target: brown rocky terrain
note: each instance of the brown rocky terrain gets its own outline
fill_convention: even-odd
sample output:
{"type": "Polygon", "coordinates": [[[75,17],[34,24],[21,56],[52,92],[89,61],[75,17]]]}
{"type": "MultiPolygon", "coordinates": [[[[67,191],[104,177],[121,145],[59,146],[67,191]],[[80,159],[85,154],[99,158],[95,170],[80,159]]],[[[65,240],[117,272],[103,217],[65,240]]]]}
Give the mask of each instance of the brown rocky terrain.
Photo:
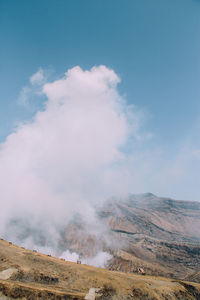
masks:
{"type": "MultiPolygon", "coordinates": [[[[152,194],[144,194],[142,195],[132,195],[126,198],[113,198],[106,202],[103,206],[96,208],[97,218],[96,224],[87,222],[79,216],[73,219],[60,233],[57,251],[58,256],[67,249],[80,255],[84,258],[91,258],[103,251],[109,253],[112,258],[106,261],[105,270],[84,265],[79,265],[17,247],[0,240],[0,290],[0,299],[84,299],[89,291],[96,295],[92,298],[85,298],[89,299],[200,299],[199,290],[199,284],[190,283],[186,281],[200,283],[200,202],[178,201],[166,198],[159,198],[152,194]]],[[[45,232],[33,230],[26,225],[29,223],[13,220],[10,229],[17,228],[23,238],[34,234],[39,244],[46,245],[45,232]]]]}
{"type": "Polygon", "coordinates": [[[146,300],[176,300],[174,299],[185,300],[200,299],[200,284],[177,280],[168,279],[161,277],[145,276],[128,273],[110,271],[85,265],[64,261],[60,259],[21,248],[5,241],[1,240],[0,243],[0,300],[23,299],[27,299],[31,300],[38,299],[73,299],[79,300],[84,299],[93,300],[97,299],[102,300],[108,299],[119,300],[141,299],[146,300]]]}
{"type": "Polygon", "coordinates": [[[200,202],[184,201],[179,201],[167,198],[160,198],[150,193],[137,195],[131,195],[125,199],[116,198],[110,199],[99,213],[102,218],[107,221],[110,227],[113,231],[135,235],[133,234],[140,234],[162,240],[180,242],[191,242],[200,241],[200,202]]]}
{"type": "MultiPolygon", "coordinates": [[[[107,269],[114,270],[137,273],[139,268],[143,268],[147,274],[165,276],[173,278],[186,278],[191,275],[200,271],[200,203],[188,201],[178,201],[166,198],[159,198],[151,193],[140,195],[132,195],[125,199],[115,198],[111,199],[102,207],[97,209],[97,211],[102,227],[106,225],[108,229],[104,234],[94,234],[89,232],[83,222],[72,223],[66,228],[66,232],[62,241],[67,248],[85,256],[90,256],[94,255],[100,250],[104,250],[109,252],[113,255],[113,259],[108,262],[107,269]]],[[[199,282],[199,276],[196,276],[194,281],[199,282]]]]}

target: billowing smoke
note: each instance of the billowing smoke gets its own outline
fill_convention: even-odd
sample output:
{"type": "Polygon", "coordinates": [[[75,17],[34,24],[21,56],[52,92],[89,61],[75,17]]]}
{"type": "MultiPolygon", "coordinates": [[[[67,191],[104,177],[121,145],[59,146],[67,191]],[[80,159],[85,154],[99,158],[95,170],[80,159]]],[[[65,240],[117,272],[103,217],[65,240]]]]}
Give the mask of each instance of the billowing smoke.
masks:
{"type": "MultiPolygon", "coordinates": [[[[46,241],[43,249],[53,249],[59,238],[60,233],[65,225],[77,215],[81,216],[90,226],[90,229],[97,219],[93,208],[111,195],[125,192],[127,188],[128,174],[123,168],[123,163],[126,157],[125,148],[127,142],[138,138],[138,128],[139,118],[133,107],[129,107],[123,98],[118,94],[117,85],[120,80],[114,71],[103,66],[94,67],[89,71],[83,71],[79,66],[68,71],[62,79],[43,84],[42,93],[47,97],[44,110],[38,111],[31,121],[19,124],[13,133],[8,136],[5,142],[0,145],[0,193],[2,202],[0,224],[1,235],[6,238],[29,247],[42,247],[42,241],[46,241]]],[[[40,70],[41,76],[32,77],[32,84],[36,84],[44,78],[40,70]]],[[[97,255],[98,261],[104,261],[105,256],[103,252],[97,255]]]]}
{"type": "MultiPolygon", "coordinates": [[[[81,261],[81,263],[94,266],[97,267],[101,267],[106,266],[107,263],[112,257],[113,256],[106,252],[101,251],[99,252],[98,252],[96,256],[89,258],[83,258],[81,261]]],[[[80,258],[80,257],[77,253],[73,252],[71,252],[67,250],[68,251],[63,252],[60,258],[62,258],[68,261],[77,262],[80,258]]]]}

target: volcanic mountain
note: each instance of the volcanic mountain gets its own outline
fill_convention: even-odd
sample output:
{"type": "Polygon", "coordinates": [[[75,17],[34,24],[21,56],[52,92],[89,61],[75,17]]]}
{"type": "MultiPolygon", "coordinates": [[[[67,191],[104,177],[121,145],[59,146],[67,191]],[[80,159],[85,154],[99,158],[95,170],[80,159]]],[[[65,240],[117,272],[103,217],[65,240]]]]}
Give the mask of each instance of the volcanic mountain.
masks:
{"type": "Polygon", "coordinates": [[[62,245],[71,251],[76,252],[84,256],[94,256],[99,250],[109,252],[113,258],[107,262],[106,267],[111,270],[115,270],[127,272],[136,272],[142,268],[146,274],[154,275],[158,275],[182,279],[192,276],[195,281],[199,281],[199,276],[194,275],[200,271],[199,267],[200,263],[200,203],[188,201],[178,201],[168,198],[162,198],[158,197],[148,192],[147,194],[131,195],[126,198],[118,198],[114,197],[108,201],[103,206],[96,209],[99,221],[99,223],[106,230],[104,235],[93,233],[87,229],[87,224],[80,220],[72,223],[67,226],[62,240],[62,245]]]}
{"type": "MultiPolygon", "coordinates": [[[[74,217],[61,231],[57,250],[57,256],[65,250],[74,252],[81,257],[82,265],[66,261],[19,247],[5,241],[0,241],[0,299],[114,299],[200,299],[200,267],[200,203],[188,201],[178,201],[168,198],[161,198],[149,193],[138,195],[131,195],[125,198],[114,197],[105,202],[103,206],[96,207],[96,224],[87,221],[79,216],[74,217]],[[99,253],[109,254],[109,258],[105,262],[105,266],[108,270],[92,267],[85,264],[91,259],[97,257],[99,253]],[[190,283],[186,280],[198,283],[190,283]]],[[[13,225],[23,241],[30,236],[36,237],[39,244],[45,245],[46,241],[44,235],[28,226],[28,223],[18,219],[10,222],[7,230],[12,230],[13,225]]]]}

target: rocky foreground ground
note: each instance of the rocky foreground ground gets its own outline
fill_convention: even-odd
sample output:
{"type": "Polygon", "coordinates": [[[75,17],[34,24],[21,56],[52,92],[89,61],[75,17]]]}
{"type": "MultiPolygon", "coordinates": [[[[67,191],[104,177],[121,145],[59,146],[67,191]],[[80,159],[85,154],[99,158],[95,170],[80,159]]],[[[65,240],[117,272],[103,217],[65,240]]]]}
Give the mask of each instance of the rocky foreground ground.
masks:
{"type": "Polygon", "coordinates": [[[15,299],[84,299],[92,300],[93,299],[113,299],[117,300],[134,299],[146,299],[150,300],[167,299],[171,300],[176,299],[184,300],[195,299],[200,299],[200,284],[179,280],[168,279],[163,277],[159,277],[112,271],[107,270],[65,261],[64,260],[24,249],[3,240],[0,240],[0,299],[4,300],[15,299]]]}

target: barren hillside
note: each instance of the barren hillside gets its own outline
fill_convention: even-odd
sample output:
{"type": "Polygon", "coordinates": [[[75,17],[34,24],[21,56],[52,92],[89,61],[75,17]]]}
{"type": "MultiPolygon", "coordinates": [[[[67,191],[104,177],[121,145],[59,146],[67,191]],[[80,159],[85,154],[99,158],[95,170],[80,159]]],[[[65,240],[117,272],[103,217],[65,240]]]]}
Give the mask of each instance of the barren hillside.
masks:
{"type": "Polygon", "coordinates": [[[114,272],[103,269],[93,267],[64,261],[60,259],[47,256],[39,253],[24,249],[1,240],[0,243],[0,299],[4,300],[15,299],[81,299],[113,299],[117,300],[130,299],[149,299],[153,300],[172,299],[179,299],[184,300],[200,299],[200,286],[199,284],[167,279],[160,277],[145,276],[119,272],[114,272]]]}
{"type": "MultiPolygon", "coordinates": [[[[103,235],[98,236],[94,234],[89,234],[83,222],[69,224],[66,228],[65,234],[62,239],[62,246],[78,253],[82,253],[86,256],[91,256],[96,254],[99,250],[105,250],[109,252],[113,255],[113,259],[107,263],[107,269],[138,273],[139,266],[143,268],[148,275],[160,275],[175,278],[183,279],[192,274],[199,271],[200,259],[200,203],[187,201],[178,201],[166,198],[159,198],[152,194],[132,195],[126,199],[113,198],[102,207],[97,209],[97,213],[100,219],[99,221],[102,226],[107,226],[108,231],[103,235]]],[[[200,278],[197,275],[196,281],[200,278]]]]}

